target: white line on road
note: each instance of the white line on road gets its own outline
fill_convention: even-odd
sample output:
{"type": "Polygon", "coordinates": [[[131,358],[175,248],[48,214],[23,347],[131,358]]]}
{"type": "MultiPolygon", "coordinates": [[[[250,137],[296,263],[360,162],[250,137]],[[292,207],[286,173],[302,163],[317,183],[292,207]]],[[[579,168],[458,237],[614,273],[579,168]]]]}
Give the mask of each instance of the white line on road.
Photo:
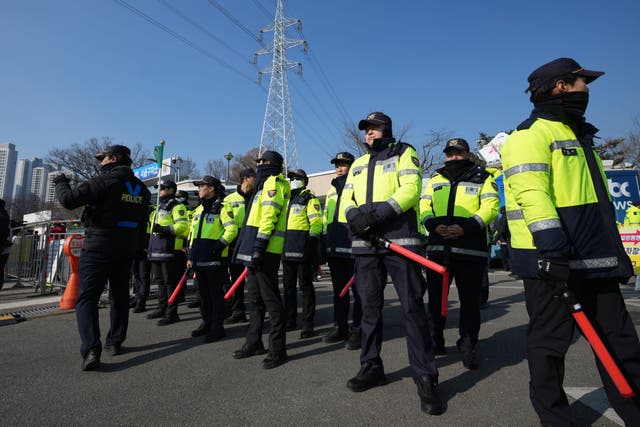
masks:
{"type": "Polygon", "coordinates": [[[565,393],[585,405],[593,409],[607,418],[619,425],[624,427],[624,422],[610,406],[603,388],[585,387],[565,387],[565,393]]]}

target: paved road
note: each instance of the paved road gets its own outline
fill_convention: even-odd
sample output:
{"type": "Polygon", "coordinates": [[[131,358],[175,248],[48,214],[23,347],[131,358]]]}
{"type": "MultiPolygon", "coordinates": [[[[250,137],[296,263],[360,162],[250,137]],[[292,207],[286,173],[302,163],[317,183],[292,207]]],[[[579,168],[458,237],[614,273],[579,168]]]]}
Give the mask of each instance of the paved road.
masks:
{"type": "MultiPolygon", "coordinates": [[[[359,370],[358,352],[322,343],[319,337],[330,328],[332,311],[330,284],[326,278],[317,283],[318,309],[316,338],[298,340],[298,331],[287,333],[289,362],[271,371],[262,370],[260,356],[236,361],[230,354],[242,345],[246,324],[228,327],[226,339],[216,343],[204,344],[188,335],[200,323],[197,309],[180,308],[181,322],[163,327],[157,326],[143,314],[131,314],[125,355],[103,357],[103,368],[97,372],[80,372],[79,340],[73,312],[59,313],[42,310],[25,322],[0,327],[0,361],[2,368],[0,396],[0,423],[11,426],[70,425],[276,425],[280,426],[317,425],[348,426],[358,425],[399,426],[433,423],[440,426],[537,426],[538,422],[528,399],[528,377],[524,340],[526,317],[521,283],[501,272],[491,273],[490,306],[482,312],[483,321],[478,352],[481,365],[477,371],[465,371],[455,348],[458,313],[457,292],[452,287],[450,313],[446,338],[449,355],[438,359],[441,392],[448,404],[448,411],[440,417],[430,417],[420,412],[419,399],[409,371],[401,310],[393,286],[387,286],[386,293],[383,357],[390,384],[362,393],[351,393],[344,384],[359,370]]],[[[577,425],[617,426],[623,424],[608,407],[596,371],[591,352],[583,339],[577,339],[567,356],[566,388],[571,399],[577,425]]],[[[640,299],[632,287],[622,286],[636,325],[640,327],[640,299]]],[[[0,292],[0,312],[17,311],[6,306],[17,301],[8,290],[0,292]]],[[[108,319],[108,310],[100,310],[104,335],[108,319]]]]}

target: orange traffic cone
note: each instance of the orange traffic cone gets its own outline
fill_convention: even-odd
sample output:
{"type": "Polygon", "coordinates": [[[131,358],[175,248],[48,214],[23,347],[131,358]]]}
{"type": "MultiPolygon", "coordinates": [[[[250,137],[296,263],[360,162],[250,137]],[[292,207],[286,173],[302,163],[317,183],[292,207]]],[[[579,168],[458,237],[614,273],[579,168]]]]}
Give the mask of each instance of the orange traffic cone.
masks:
{"type": "Polygon", "coordinates": [[[65,291],[60,301],[60,309],[74,309],[78,295],[78,283],[79,281],[78,266],[80,256],[80,252],[83,244],[84,236],[78,234],[74,234],[66,238],[63,247],[64,253],[68,256],[71,269],[71,273],[69,277],[65,291]]]}

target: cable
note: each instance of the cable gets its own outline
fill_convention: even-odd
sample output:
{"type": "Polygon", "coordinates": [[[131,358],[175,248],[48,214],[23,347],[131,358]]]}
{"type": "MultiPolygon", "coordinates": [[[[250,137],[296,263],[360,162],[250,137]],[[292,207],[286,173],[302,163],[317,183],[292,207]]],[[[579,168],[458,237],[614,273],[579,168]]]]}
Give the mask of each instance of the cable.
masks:
{"type": "Polygon", "coordinates": [[[143,12],[132,6],[123,0],[112,0],[115,2],[126,8],[144,19],[148,22],[163,30],[172,36],[205,56],[214,61],[245,79],[259,86],[256,80],[253,79],[241,71],[230,65],[224,61],[210,53],[206,50],[179,34],[147,15],[143,12]]]}
{"type": "Polygon", "coordinates": [[[164,0],[156,0],[161,4],[186,21],[225,47],[230,51],[243,60],[253,65],[252,61],[248,61],[247,57],[243,54],[237,50],[232,47],[223,40],[218,37],[199,24],[192,20],[173,6],[164,0]]]}
{"type": "Polygon", "coordinates": [[[268,17],[271,19],[274,19],[274,17],[272,13],[263,5],[261,4],[259,0],[253,0],[254,2],[266,15],[268,17]]]}
{"type": "Polygon", "coordinates": [[[208,2],[219,10],[223,14],[232,22],[241,29],[258,43],[262,46],[266,48],[266,47],[260,38],[253,33],[250,29],[245,26],[221,5],[217,1],[213,0],[208,0],[208,2]]]}

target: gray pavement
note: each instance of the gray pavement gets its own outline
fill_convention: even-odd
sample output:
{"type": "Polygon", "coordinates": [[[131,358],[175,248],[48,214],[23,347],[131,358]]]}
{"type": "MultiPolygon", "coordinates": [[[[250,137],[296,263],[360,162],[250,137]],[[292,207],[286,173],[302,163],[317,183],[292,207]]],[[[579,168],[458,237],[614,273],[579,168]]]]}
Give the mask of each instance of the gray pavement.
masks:
{"type": "MultiPolygon", "coordinates": [[[[205,344],[189,334],[200,322],[198,309],[179,308],[181,322],[161,328],[145,317],[147,313],[131,314],[125,354],[113,357],[103,354],[103,367],[97,372],[80,372],[79,340],[73,311],[59,312],[51,301],[28,297],[34,290],[0,290],[0,313],[34,310],[25,322],[0,327],[0,361],[2,368],[0,396],[0,419],[3,425],[19,426],[62,425],[190,425],[243,426],[346,425],[405,426],[427,423],[442,426],[538,426],[538,421],[528,399],[528,376],[524,339],[527,318],[523,300],[522,283],[499,271],[491,274],[490,304],[482,313],[483,322],[478,349],[480,367],[476,372],[464,369],[456,349],[458,306],[456,288],[452,287],[446,336],[448,355],[437,359],[440,372],[440,391],[448,405],[447,413],[438,417],[423,415],[409,369],[400,305],[392,285],[386,288],[383,358],[389,384],[363,393],[351,393],[344,384],[359,370],[359,352],[346,350],[341,344],[326,345],[320,339],[331,325],[331,288],[327,274],[316,284],[318,305],[316,337],[305,340],[298,340],[299,330],[287,333],[289,362],[268,372],[261,368],[261,356],[240,360],[233,359],[230,354],[242,345],[246,324],[227,326],[227,337],[220,342],[205,344]]],[[[616,426],[623,424],[608,407],[588,344],[580,337],[568,352],[565,387],[571,399],[576,425],[616,426]]],[[[632,286],[622,286],[623,292],[636,326],[640,326],[640,299],[632,286]]],[[[103,337],[108,329],[108,309],[101,309],[100,314],[103,337]]]]}

